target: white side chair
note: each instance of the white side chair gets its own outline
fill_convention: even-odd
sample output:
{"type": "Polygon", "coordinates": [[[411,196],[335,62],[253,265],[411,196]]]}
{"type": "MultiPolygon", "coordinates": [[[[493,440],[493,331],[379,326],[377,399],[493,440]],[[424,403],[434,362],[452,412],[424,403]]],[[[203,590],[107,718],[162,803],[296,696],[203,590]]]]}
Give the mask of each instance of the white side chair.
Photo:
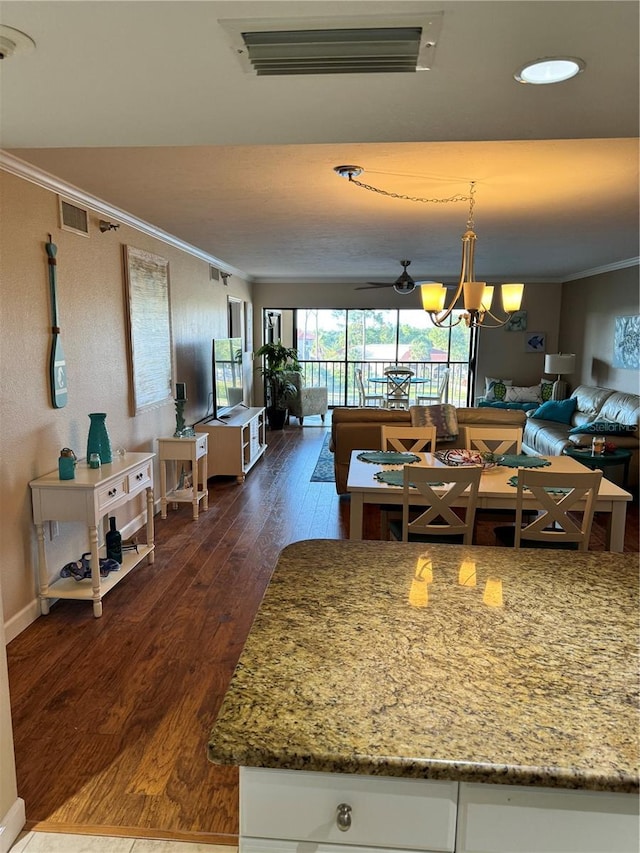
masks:
{"type": "Polygon", "coordinates": [[[497,543],[518,548],[525,547],[563,549],[588,550],[595,505],[603,472],[599,470],[566,474],[536,469],[520,469],[518,475],[515,527],[495,528],[497,543]],[[533,521],[523,524],[523,513],[527,508],[527,496],[532,496],[540,508],[533,521]],[[585,506],[577,506],[583,502],[585,506]]]}
{"type": "Polygon", "coordinates": [[[423,405],[436,404],[444,402],[450,374],[450,368],[445,368],[441,374],[436,396],[417,395],[417,405],[423,405]]]}
{"type": "Polygon", "coordinates": [[[356,387],[359,397],[359,406],[364,407],[368,406],[385,407],[385,398],[382,394],[372,395],[366,394],[362,378],[362,370],[359,368],[355,368],[354,373],[356,387]]]}
{"type": "Polygon", "coordinates": [[[520,455],[522,442],[522,427],[500,427],[492,428],[468,426],[462,426],[461,430],[463,434],[464,445],[467,450],[474,450],[482,453],[509,454],[520,455]]]}
{"type": "Polygon", "coordinates": [[[389,525],[391,537],[404,542],[426,542],[433,541],[460,542],[466,545],[472,545],[479,486],[482,470],[480,466],[452,468],[429,466],[404,466],[403,511],[401,528],[392,520],[389,525]],[[463,518],[456,512],[453,505],[466,492],[463,518]],[[414,503],[417,492],[423,500],[421,504],[414,503]],[[412,518],[411,510],[420,512],[412,518]],[[439,487],[434,484],[445,482],[444,486],[439,487]]]}

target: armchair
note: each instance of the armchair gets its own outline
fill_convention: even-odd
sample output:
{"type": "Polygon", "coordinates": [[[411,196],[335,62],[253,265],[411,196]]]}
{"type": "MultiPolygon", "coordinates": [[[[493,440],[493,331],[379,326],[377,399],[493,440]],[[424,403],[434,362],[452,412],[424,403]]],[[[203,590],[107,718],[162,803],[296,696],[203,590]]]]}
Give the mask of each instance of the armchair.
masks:
{"type": "Polygon", "coordinates": [[[306,387],[302,376],[298,373],[292,373],[289,378],[292,383],[297,389],[297,393],[288,403],[289,416],[293,416],[297,418],[301,427],[305,416],[320,415],[323,423],[328,409],[328,392],[327,387],[306,387]]]}

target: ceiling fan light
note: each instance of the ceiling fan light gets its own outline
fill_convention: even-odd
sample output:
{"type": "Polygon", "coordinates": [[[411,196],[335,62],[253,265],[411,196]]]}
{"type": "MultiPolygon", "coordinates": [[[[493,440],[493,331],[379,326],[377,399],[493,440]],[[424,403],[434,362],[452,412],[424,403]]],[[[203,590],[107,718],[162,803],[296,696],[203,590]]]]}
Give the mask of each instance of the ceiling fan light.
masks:
{"type": "Polygon", "coordinates": [[[507,284],[503,284],[501,288],[503,308],[505,312],[510,313],[520,310],[524,288],[524,284],[520,283],[511,283],[507,284]]]}
{"type": "Polygon", "coordinates": [[[538,85],[544,85],[562,82],[568,80],[581,73],[584,69],[585,65],[584,61],[576,57],[545,57],[526,64],[515,72],[514,77],[519,83],[538,85]]]}
{"type": "Polygon", "coordinates": [[[439,312],[443,310],[446,297],[447,291],[442,283],[431,282],[420,283],[422,305],[424,310],[430,312],[439,312]]]}
{"type": "Polygon", "coordinates": [[[463,286],[464,306],[467,311],[480,311],[483,304],[486,282],[465,282],[463,286]]]}

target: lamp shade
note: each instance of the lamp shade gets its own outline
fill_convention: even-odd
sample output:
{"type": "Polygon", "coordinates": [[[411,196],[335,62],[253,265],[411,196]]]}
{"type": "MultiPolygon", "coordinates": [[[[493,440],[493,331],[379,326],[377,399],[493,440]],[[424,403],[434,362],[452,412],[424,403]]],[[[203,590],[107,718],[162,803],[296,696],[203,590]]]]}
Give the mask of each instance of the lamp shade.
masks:
{"type": "Polygon", "coordinates": [[[575,362],[576,358],[575,354],[561,353],[555,354],[548,354],[545,356],[544,373],[560,375],[565,374],[572,374],[575,370],[575,362]]]}

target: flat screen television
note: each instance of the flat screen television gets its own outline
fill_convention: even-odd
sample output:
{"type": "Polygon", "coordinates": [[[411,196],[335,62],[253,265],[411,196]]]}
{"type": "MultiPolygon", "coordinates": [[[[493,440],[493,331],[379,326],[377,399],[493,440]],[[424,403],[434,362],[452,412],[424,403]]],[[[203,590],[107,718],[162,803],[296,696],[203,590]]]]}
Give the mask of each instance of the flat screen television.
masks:
{"type": "Polygon", "coordinates": [[[243,402],[244,389],[243,384],[242,342],[241,338],[226,338],[224,339],[214,339],[212,343],[213,411],[213,418],[219,418],[224,417],[236,406],[243,402]]]}

